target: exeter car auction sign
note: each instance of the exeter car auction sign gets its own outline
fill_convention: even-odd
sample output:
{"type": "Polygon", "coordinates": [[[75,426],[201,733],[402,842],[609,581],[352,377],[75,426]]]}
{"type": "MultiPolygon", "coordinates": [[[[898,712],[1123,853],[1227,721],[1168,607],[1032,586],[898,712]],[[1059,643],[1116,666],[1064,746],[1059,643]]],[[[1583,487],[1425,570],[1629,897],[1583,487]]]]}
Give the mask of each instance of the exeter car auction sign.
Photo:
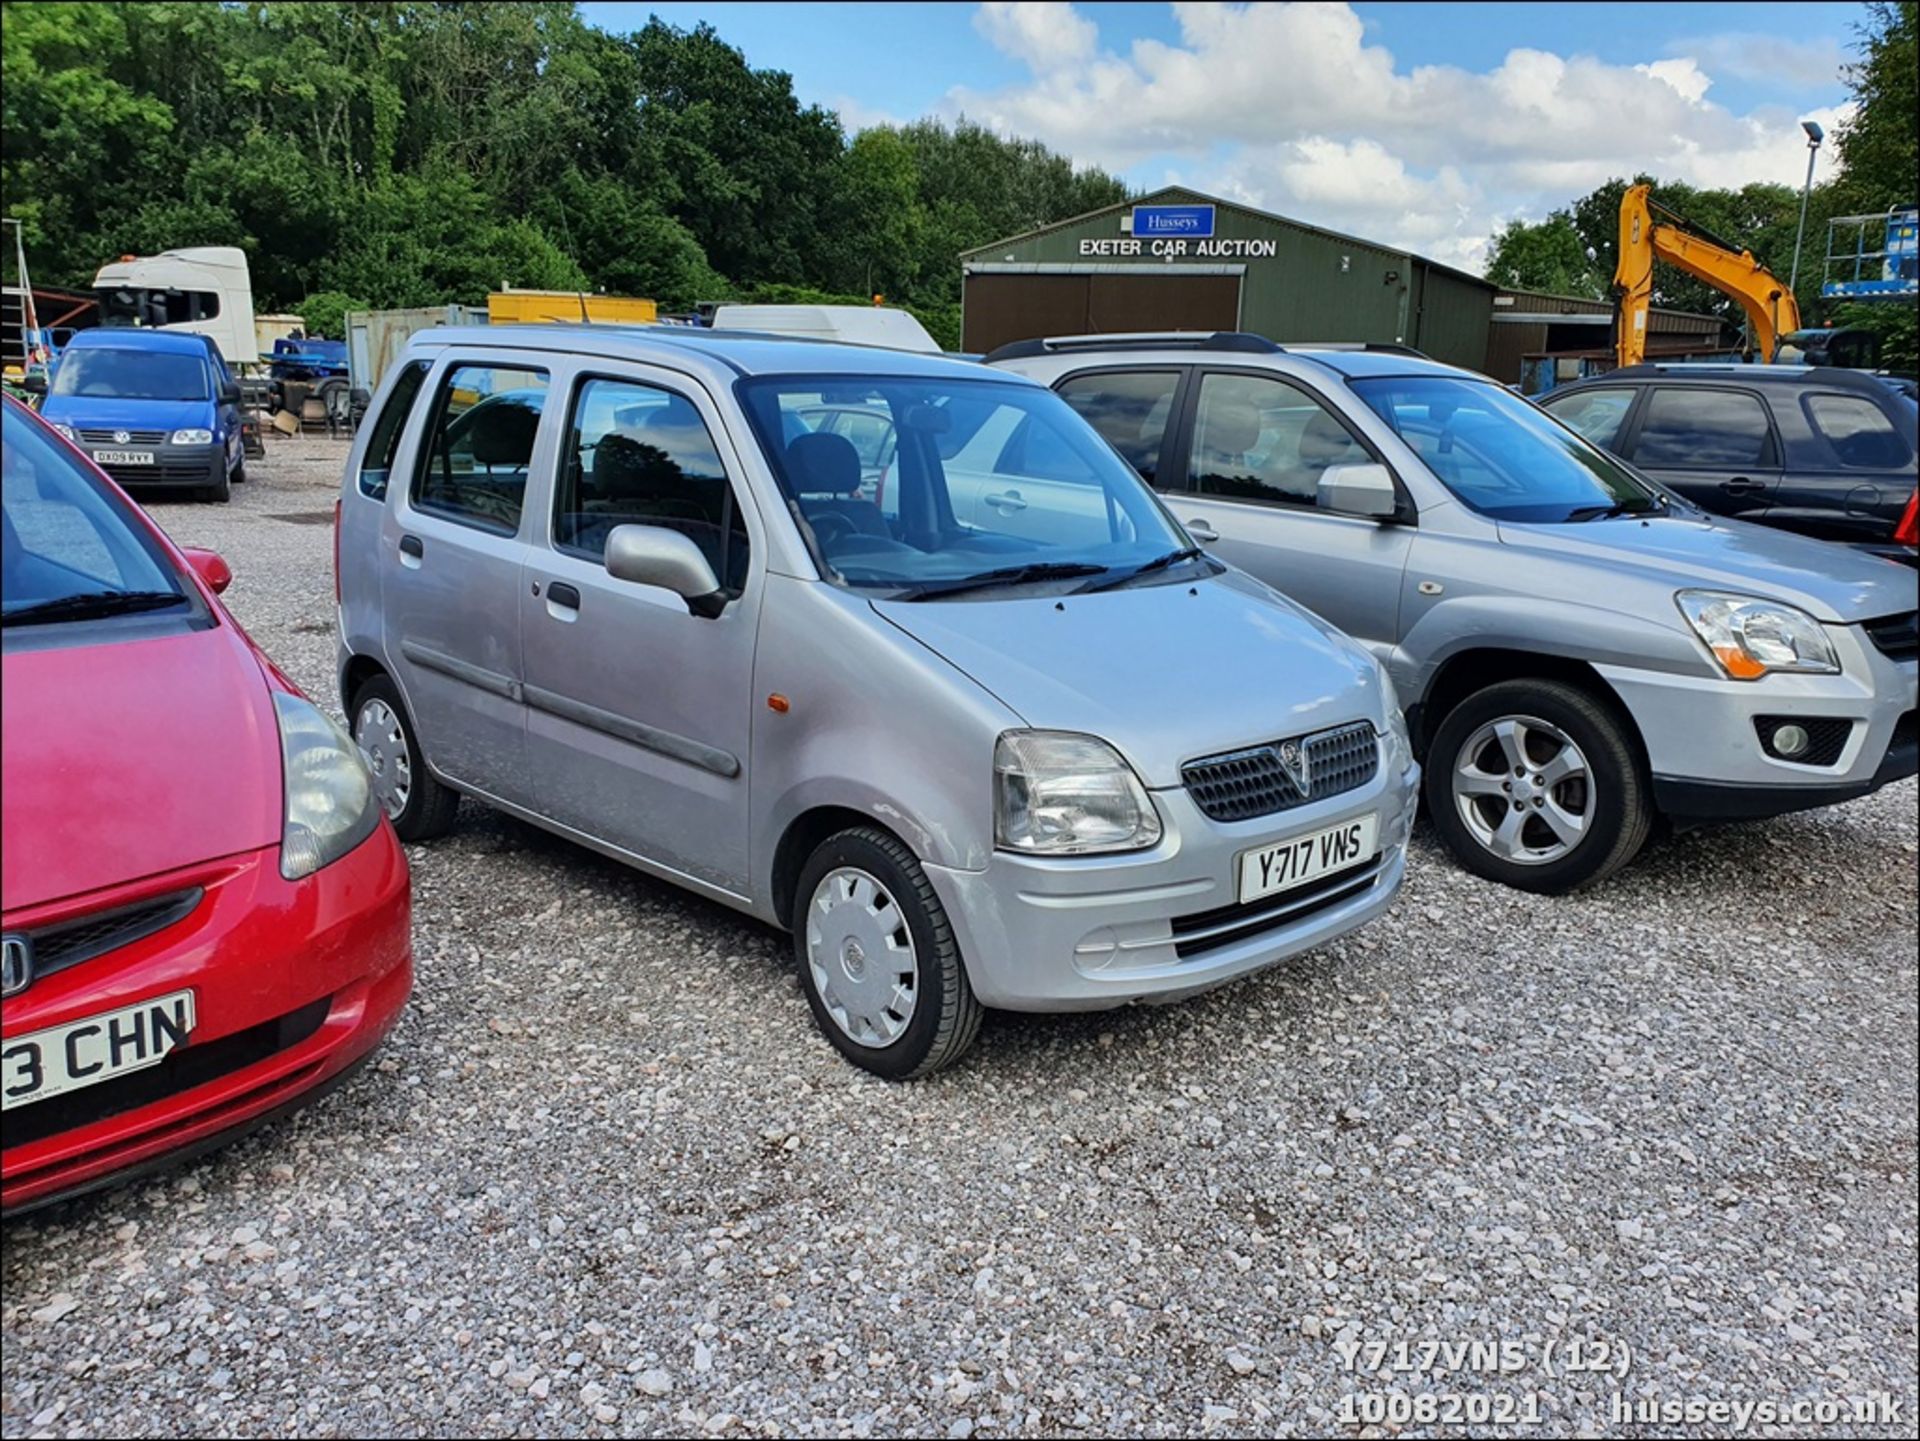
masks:
{"type": "Polygon", "coordinates": [[[1278,244],[1270,239],[1215,239],[1215,207],[1209,203],[1197,205],[1135,206],[1128,217],[1129,238],[1079,240],[1078,255],[1089,258],[1111,257],[1120,258],[1148,255],[1162,259],[1275,258],[1278,244]]]}

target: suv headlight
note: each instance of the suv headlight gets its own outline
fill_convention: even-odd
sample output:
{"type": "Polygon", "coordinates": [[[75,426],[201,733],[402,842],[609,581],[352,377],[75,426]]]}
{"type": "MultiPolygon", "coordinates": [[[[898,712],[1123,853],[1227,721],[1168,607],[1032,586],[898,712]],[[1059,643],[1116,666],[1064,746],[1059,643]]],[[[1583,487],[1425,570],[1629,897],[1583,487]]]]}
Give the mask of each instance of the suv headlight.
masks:
{"type": "Polygon", "coordinates": [[[189,428],[174,431],[171,436],[171,443],[181,445],[207,445],[213,442],[213,434],[211,430],[203,428],[189,428]]]}
{"type": "Polygon", "coordinates": [[[339,725],[303,697],[276,690],[273,699],[282,742],[285,808],[280,872],[288,880],[300,880],[347,854],[374,831],[381,813],[359,748],[339,725]]]}
{"type": "Polygon", "coordinates": [[[1051,731],[1008,731],[999,736],[994,761],[995,839],[998,847],[1035,854],[1087,854],[1138,849],[1156,844],[1163,831],[1156,808],[1127,762],[1107,743],[1093,736],[1051,731]]]}
{"type": "Polygon", "coordinates": [[[1756,597],[1705,591],[1679,591],[1675,603],[1730,678],[1752,680],[1774,671],[1830,674],[1840,672],[1837,656],[1823,628],[1813,617],[1795,607],[1756,597]]]}
{"type": "Polygon", "coordinates": [[[73,428],[63,423],[55,422],[49,422],[52,429],[69,441],[77,441],[77,437],[73,428]]]}

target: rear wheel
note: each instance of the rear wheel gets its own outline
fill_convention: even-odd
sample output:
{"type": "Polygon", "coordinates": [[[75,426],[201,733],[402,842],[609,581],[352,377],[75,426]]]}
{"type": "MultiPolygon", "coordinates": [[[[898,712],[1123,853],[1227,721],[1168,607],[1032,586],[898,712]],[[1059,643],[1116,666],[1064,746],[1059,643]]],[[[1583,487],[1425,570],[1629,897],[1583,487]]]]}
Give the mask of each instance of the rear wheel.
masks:
{"type": "Polygon", "coordinates": [[[1515,680],[1492,685],[1461,702],[1441,722],[1429,752],[1426,779],[1429,810],[1444,841],[1463,866],[1478,875],[1524,890],[1557,894],[1602,880],[1630,861],[1645,842],[1653,819],[1650,788],[1626,721],[1589,692],[1557,680],[1515,680]]]}
{"type": "Polygon", "coordinates": [[[847,1060],[886,1079],[905,1080],[927,1075],[959,1059],[976,1037],[985,1011],[972,992],[959,949],[941,904],[913,853],[895,837],[879,829],[862,827],[835,834],[814,850],[797,881],[791,921],[802,984],[818,1025],[847,1060]]]}
{"type": "Polygon", "coordinates": [[[443,834],[453,825],[458,806],[459,794],[436,780],[429,772],[396,685],[385,675],[376,675],[363,683],[353,698],[351,732],[372,773],[375,793],[402,841],[428,840],[443,834]]]}

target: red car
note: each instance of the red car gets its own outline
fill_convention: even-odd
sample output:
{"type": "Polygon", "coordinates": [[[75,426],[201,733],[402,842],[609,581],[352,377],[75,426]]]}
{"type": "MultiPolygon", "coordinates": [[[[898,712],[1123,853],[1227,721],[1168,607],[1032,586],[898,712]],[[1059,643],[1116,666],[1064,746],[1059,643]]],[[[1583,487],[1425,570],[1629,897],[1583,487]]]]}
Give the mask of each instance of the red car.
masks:
{"type": "Polygon", "coordinates": [[[180,550],[109,480],[30,411],[7,398],[0,427],[4,466],[4,555],[0,557],[0,749],[0,928],[4,929],[4,997],[0,1007],[0,1208],[8,1214],[119,1181],[222,1142],[343,1079],[393,1026],[412,984],[408,866],[352,741],[270,663],[216,600],[230,573],[213,552],[180,550]]]}

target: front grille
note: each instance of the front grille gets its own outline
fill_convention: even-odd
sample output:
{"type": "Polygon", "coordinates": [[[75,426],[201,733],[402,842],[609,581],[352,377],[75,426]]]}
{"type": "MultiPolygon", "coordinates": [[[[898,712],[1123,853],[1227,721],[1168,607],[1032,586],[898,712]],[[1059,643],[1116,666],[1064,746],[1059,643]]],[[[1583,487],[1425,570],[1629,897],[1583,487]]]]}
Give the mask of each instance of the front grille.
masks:
{"type": "Polygon", "coordinates": [[[152,446],[165,443],[169,433],[163,430],[128,430],[124,440],[113,429],[79,428],[76,433],[83,442],[105,446],[124,445],[152,446]]]}
{"type": "Polygon", "coordinates": [[[1177,955],[1182,961],[1295,923],[1367,891],[1375,885],[1388,856],[1384,852],[1365,861],[1280,894],[1245,903],[1237,903],[1173,919],[1170,923],[1177,955]]]}
{"type": "Polygon", "coordinates": [[[1372,725],[1365,721],[1184,764],[1181,779],[1201,811],[1216,821],[1236,821],[1260,817],[1356,789],[1373,779],[1379,764],[1378,737],[1372,725]],[[1309,783],[1304,794],[1281,761],[1281,749],[1297,745],[1305,754],[1309,769],[1309,783]]]}
{"type": "Polygon", "coordinates": [[[1761,744],[1768,755],[1795,763],[1820,767],[1831,766],[1838,761],[1852,732],[1854,722],[1846,719],[1787,716],[1759,716],[1753,721],[1761,744]],[[1798,754],[1787,754],[1777,744],[1777,734],[1782,727],[1797,725],[1808,733],[1808,745],[1798,754]]]}
{"type": "Polygon", "coordinates": [[[1874,645],[1885,654],[1893,658],[1904,660],[1920,655],[1920,612],[1908,612],[1862,622],[1863,627],[1874,645]]]}
{"type": "Polygon", "coordinates": [[[87,915],[26,933],[32,944],[33,973],[36,978],[88,961],[154,934],[188,916],[199,904],[205,892],[198,887],[87,915]]]}
{"type": "Polygon", "coordinates": [[[102,469],[120,485],[156,484],[211,484],[210,472],[206,464],[198,462],[184,463],[160,463],[153,465],[101,465],[102,469]]]}
{"type": "Polygon", "coordinates": [[[165,1099],[263,1061],[304,1041],[319,1029],[331,1008],[331,997],[324,997],[300,1009],[248,1029],[204,1043],[187,1040],[158,1064],[118,1078],[9,1111],[5,1127],[5,1143],[9,1149],[71,1130],[165,1099]]]}

